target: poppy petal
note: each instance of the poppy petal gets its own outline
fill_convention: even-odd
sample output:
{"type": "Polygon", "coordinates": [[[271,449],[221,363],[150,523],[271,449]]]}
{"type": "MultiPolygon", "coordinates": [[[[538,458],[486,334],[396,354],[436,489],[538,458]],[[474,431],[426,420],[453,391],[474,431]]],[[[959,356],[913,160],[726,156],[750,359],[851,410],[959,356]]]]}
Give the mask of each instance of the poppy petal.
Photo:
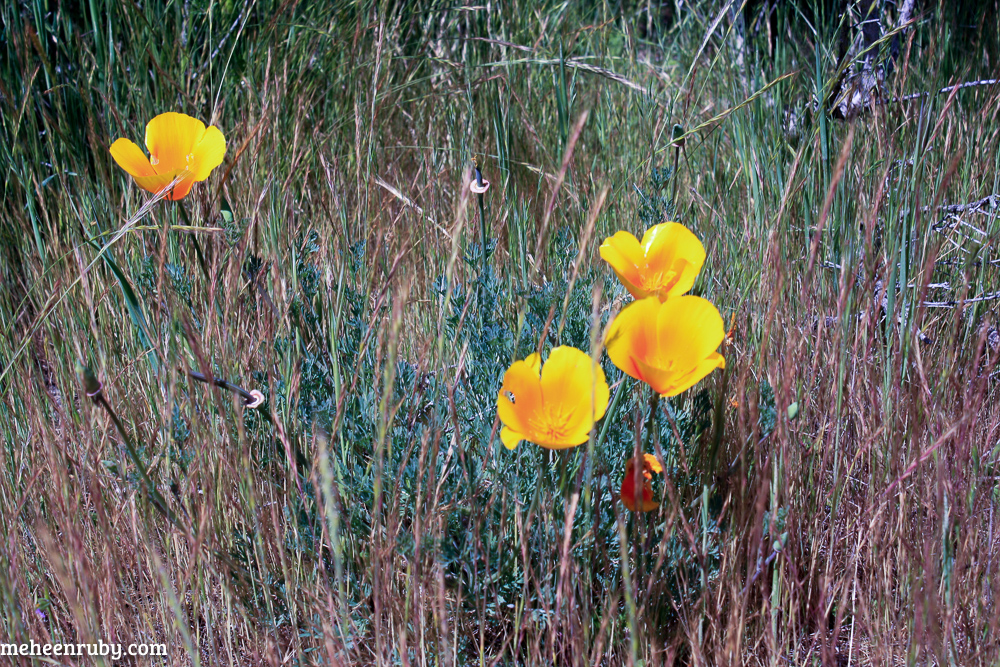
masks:
{"type": "Polygon", "coordinates": [[[661,368],[645,363],[643,360],[635,359],[633,365],[637,372],[637,378],[649,385],[653,390],[662,395],[672,387],[676,375],[674,369],[670,368],[661,368]]]}
{"type": "Polygon", "coordinates": [[[530,419],[541,408],[542,398],[538,368],[536,364],[540,364],[538,354],[533,354],[524,360],[514,362],[505,373],[497,401],[498,416],[505,425],[522,434],[530,433],[530,419]]]}
{"type": "Polygon", "coordinates": [[[603,416],[609,399],[609,393],[603,371],[588,354],[574,348],[556,347],[543,366],[539,354],[529,355],[526,359],[514,362],[505,374],[497,400],[498,415],[504,426],[500,438],[509,449],[515,447],[520,440],[528,440],[548,449],[561,449],[577,446],[588,439],[595,420],[594,415],[603,416]]]}
{"type": "Polygon", "coordinates": [[[668,222],[651,227],[644,235],[642,241],[648,272],[652,275],[673,276],[665,282],[659,295],[661,299],[670,296],[681,295],[690,290],[705,261],[706,255],[703,245],[694,233],[680,223],[668,222]]]}
{"type": "Polygon", "coordinates": [[[573,446],[580,444],[588,438],[594,422],[602,418],[609,402],[609,389],[602,369],[591,356],[575,348],[561,345],[552,351],[541,371],[541,390],[546,412],[562,423],[566,429],[566,446],[573,446]]]}
{"type": "Polygon", "coordinates": [[[722,319],[714,305],[702,298],[693,296],[675,296],[661,303],[656,297],[649,297],[635,302],[622,310],[609,328],[606,343],[608,355],[612,362],[626,374],[647,383],[662,396],[673,396],[691,387],[713,370],[724,365],[724,360],[715,351],[725,336],[722,319]]]}
{"type": "Polygon", "coordinates": [[[631,511],[635,512],[635,495],[634,462],[630,459],[626,464],[625,472],[623,478],[620,494],[621,499],[624,505],[631,511]]]}
{"type": "Polygon", "coordinates": [[[643,454],[644,463],[644,467],[654,472],[659,473],[663,473],[663,468],[655,455],[648,453],[643,454]]]}
{"type": "Polygon", "coordinates": [[[608,356],[616,366],[631,377],[648,382],[646,378],[641,376],[642,370],[635,361],[648,359],[656,355],[658,348],[654,328],[647,325],[651,322],[655,322],[660,308],[660,301],[655,297],[649,297],[634,302],[623,309],[613,321],[608,331],[606,345],[608,356]]]}
{"type": "Polygon", "coordinates": [[[523,438],[521,434],[505,426],[501,429],[500,434],[501,440],[506,448],[510,450],[515,449],[523,438]]]}
{"type": "Polygon", "coordinates": [[[148,158],[134,142],[124,138],[119,138],[110,146],[109,151],[116,162],[127,173],[136,178],[152,176],[156,174],[148,158]]]}
{"type": "Polygon", "coordinates": [[[221,164],[226,153],[226,141],[221,131],[215,125],[207,128],[201,140],[194,148],[192,152],[191,168],[194,176],[194,181],[205,181],[213,170],[221,164]]]}
{"type": "Polygon", "coordinates": [[[168,112],[159,115],[150,120],[146,127],[145,142],[150,154],[150,161],[157,172],[174,170],[188,167],[189,157],[206,133],[205,125],[199,120],[181,113],[168,112]]]}
{"type": "MultiPolygon", "coordinates": [[[[185,179],[185,169],[178,169],[160,174],[155,174],[148,176],[135,176],[134,179],[139,186],[145,190],[155,193],[159,192],[170,185],[176,178],[185,179]]],[[[182,186],[184,181],[180,180],[174,187],[173,194],[182,186]]],[[[190,188],[190,184],[184,190],[185,195],[190,188]]]]}
{"type": "Polygon", "coordinates": [[[656,459],[650,454],[645,454],[643,460],[643,469],[640,483],[642,488],[641,497],[637,498],[635,491],[635,459],[627,460],[620,495],[623,504],[631,511],[648,512],[659,508],[659,503],[653,500],[652,488],[650,482],[651,475],[648,470],[649,458],[656,459]]]}
{"type": "Polygon", "coordinates": [[[194,178],[186,177],[175,185],[166,198],[173,201],[177,201],[184,198],[190,191],[195,181],[194,178]]]}
{"type": "Polygon", "coordinates": [[[724,322],[717,309],[708,301],[700,297],[687,295],[668,299],[659,310],[656,319],[657,340],[659,344],[658,359],[672,359],[677,372],[685,374],[696,366],[717,348],[722,342],[725,336],[724,322]]]}
{"type": "Polygon", "coordinates": [[[642,275],[646,266],[645,253],[638,240],[631,234],[625,231],[620,231],[611,237],[607,237],[599,249],[600,256],[609,264],[628,291],[635,299],[645,298],[649,293],[642,288],[642,275]]]}
{"type": "Polygon", "coordinates": [[[659,502],[652,500],[652,493],[651,489],[644,489],[643,497],[639,506],[639,511],[644,512],[648,512],[653,511],[659,508],[659,502]]]}
{"type": "Polygon", "coordinates": [[[621,499],[626,508],[634,513],[636,510],[635,497],[631,489],[627,492],[623,489],[621,495],[621,499]]]}
{"type": "Polygon", "coordinates": [[[540,354],[536,353],[532,353],[527,358],[523,360],[533,371],[536,378],[540,377],[542,364],[540,354]]]}
{"type": "Polygon", "coordinates": [[[725,361],[721,354],[713,352],[706,359],[702,361],[688,373],[681,377],[675,379],[671,387],[660,393],[667,397],[675,396],[690,388],[706,377],[716,369],[725,367],[725,361]]]}

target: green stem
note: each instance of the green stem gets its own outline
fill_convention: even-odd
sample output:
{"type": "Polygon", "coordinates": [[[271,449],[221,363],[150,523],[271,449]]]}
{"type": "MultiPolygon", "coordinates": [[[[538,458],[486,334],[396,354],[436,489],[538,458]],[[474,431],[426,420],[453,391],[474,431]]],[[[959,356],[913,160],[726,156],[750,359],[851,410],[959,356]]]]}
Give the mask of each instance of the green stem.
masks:
{"type": "Polygon", "coordinates": [[[675,150],[674,167],[670,178],[673,180],[672,189],[672,196],[670,204],[674,209],[676,216],[676,208],[677,204],[676,202],[678,185],[677,170],[679,159],[680,149],[678,146],[675,150]]]}
{"type": "MultiPolygon", "coordinates": [[[[481,242],[480,255],[480,274],[478,283],[477,296],[479,316],[480,333],[482,333],[482,329],[484,321],[483,308],[483,283],[485,279],[487,258],[487,236],[485,214],[484,193],[481,192],[477,193],[480,224],[480,238],[481,242]]],[[[482,174],[477,161],[473,157],[473,161],[475,172],[475,178],[478,186],[482,188],[484,184],[482,174]]]]}
{"type": "Polygon", "coordinates": [[[238,394],[242,399],[245,404],[251,403],[257,400],[255,396],[241,387],[220,378],[209,377],[199,372],[188,370],[187,373],[191,378],[207,384],[212,384],[218,387],[238,394]]]}
{"type": "MultiPolygon", "coordinates": [[[[78,361],[77,368],[83,379],[85,392],[94,402],[105,410],[124,440],[127,452],[137,470],[153,506],[177,529],[185,535],[192,535],[191,527],[183,525],[177,514],[170,509],[166,501],[153,484],[128,433],[103,394],[102,385],[90,369],[78,361]]],[[[227,554],[210,547],[209,552],[233,573],[238,575],[252,585],[259,585],[267,588],[277,595],[282,594],[275,584],[256,578],[244,567],[227,554]]]]}
{"type": "MultiPolygon", "coordinates": [[[[642,450],[638,453],[634,470],[635,478],[633,482],[637,497],[641,499],[643,495],[643,486],[644,454],[652,449],[654,431],[656,424],[656,415],[660,399],[660,395],[650,387],[649,409],[645,426],[642,450]]],[[[648,569],[645,556],[647,551],[644,547],[644,541],[647,537],[641,533],[648,532],[649,525],[644,512],[638,512],[635,523],[637,533],[635,543],[637,566],[637,575],[638,581],[642,581],[648,569]]],[[[637,585],[636,592],[638,597],[639,590],[637,585]]]]}
{"type": "Polygon", "coordinates": [[[147,494],[155,507],[176,527],[184,532],[185,528],[180,523],[176,515],[168,506],[165,500],[153,484],[125,428],[101,392],[99,392],[91,398],[104,409],[110,417],[116,428],[121,435],[129,456],[136,467],[142,481],[146,488],[147,494]]]}
{"type": "Polygon", "coordinates": [[[637,660],[638,650],[638,617],[636,601],[632,591],[632,578],[629,570],[628,543],[625,524],[620,517],[616,520],[619,538],[619,549],[626,606],[630,630],[630,664],[635,665],[637,660]]]}
{"type": "Polygon", "coordinates": [[[626,382],[624,378],[619,384],[604,417],[600,432],[594,446],[594,450],[599,450],[603,444],[607,436],[610,425],[615,419],[624,391],[626,382]]]}
{"type": "Polygon", "coordinates": [[[660,395],[650,387],[649,412],[645,428],[643,449],[640,454],[644,453],[649,450],[652,443],[652,436],[655,426],[655,419],[660,399],[660,395]]]}
{"type": "Polygon", "coordinates": [[[684,127],[676,123],[672,130],[672,144],[675,150],[673,170],[671,174],[672,186],[672,195],[670,203],[676,213],[677,201],[676,203],[678,185],[677,172],[679,161],[679,155],[684,145],[684,127]]]}
{"type": "MultiPolygon", "coordinates": [[[[198,242],[196,234],[190,233],[189,238],[194,249],[198,263],[203,275],[207,281],[211,281],[206,261],[204,255],[198,242]]],[[[177,207],[184,222],[188,227],[194,227],[182,202],[177,202],[177,207]]]]}

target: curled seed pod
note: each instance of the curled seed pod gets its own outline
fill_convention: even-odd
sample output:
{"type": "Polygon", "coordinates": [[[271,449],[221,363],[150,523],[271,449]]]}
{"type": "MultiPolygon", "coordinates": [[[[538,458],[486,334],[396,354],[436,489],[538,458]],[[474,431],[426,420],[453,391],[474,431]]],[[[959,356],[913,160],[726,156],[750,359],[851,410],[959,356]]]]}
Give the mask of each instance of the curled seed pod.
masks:
{"type": "Polygon", "coordinates": [[[263,404],[265,399],[264,395],[260,391],[255,389],[249,392],[252,398],[245,401],[244,405],[246,408],[253,409],[257,408],[263,404]]]}

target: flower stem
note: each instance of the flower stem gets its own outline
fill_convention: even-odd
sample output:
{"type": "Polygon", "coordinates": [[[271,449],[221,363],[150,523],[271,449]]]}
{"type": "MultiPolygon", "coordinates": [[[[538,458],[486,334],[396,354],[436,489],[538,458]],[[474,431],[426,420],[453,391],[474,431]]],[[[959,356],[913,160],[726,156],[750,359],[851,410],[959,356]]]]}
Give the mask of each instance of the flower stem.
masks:
{"type": "Polygon", "coordinates": [[[684,129],[680,124],[675,124],[672,130],[672,144],[675,150],[673,170],[671,174],[672,186],[672,195],[670,205],[676,212],[676,203],[678,184],[677,175],[677,171],[679,163],[679,155],[684,146],[685,140],[683,139],[684,129]]]}
{"type": "MultiPolygon", "coordinates": [[[[483,309],[483,285],[486,273],[487,253],[487,236],[485,215],[484,192],[477,193],[480,224],[480,238],[481,242],[480,255],[480,271],[477,294],[479,317],[480,332],[481,334],[484,320],[483,309]]],[[[475,177],[477,185],[482,188],[484,184],[483,177],[478,162],[473,155],[473,162],[475,173],[475,177]]]]}
{"type": "Polygon", "coordinates": [[[106,411],[122,438],[129,456],[136,468],[140,478],[146,489],[146,493],[155,508],[172,524],[179,529],[184,530],[176,515],[170,508],[149,477],[147,471],[136,450],[128,433],[103,394],[103,386],[89,369],[78,362],[78,369],[83,377],[86,394],[98,405],[106,411]]]}
{"type": "MultiPolygon", "coordinates": [[[[138,472],[153,507],[175,528],[187,537],[193,535],[192,527],[184,524],[178,515],[169,506],[166,500],[159,492],[153,483],[128,433],[103,394],[103,385],[89,368],[77,360],[77,371],[82,377],[85,393],[97,405],[105,410],[123,439],[127,452],[138,472]]],[[[274,583],[265,581],[253,575],[241,564],[237,562],[228,554],[210,547],[207,551],[229,569],[231,573],[240,577],[249,585],[266,587],[278,596],[281,592],[274,583]]]]}
{"type": "Polygon", "coordinates": [[[594,446],[594,450],[600,450],[607,436],[611,424],[616,421],[616,416],[622,397],[625,392],[626,383],[624,377],[618,384],[617,388],[604,417],[602,424],[601,429],[594,446]]]}
{"type": "MultiPolygon", "coordinates": [[[[199,244],[195,233],[188,234],[188,236],[195,251],[198,262],[203,275],[207,280],[211,281],[204,255],[199,244]]],[[[184,202],[176,202],[178,211],[180,212],[180,216],[188,227],[194,227],[183,203],[184,202]]]]}
{"type": "MultiPolygon", "coordinates": [[[[656,425],[656,415],[659,405],[660,395],[650,387],[649,409],[644,432],[642,449],[636,456],[634,487],[637,491],[637,497],[641,500],[644,480],[642,478],[644,463],[643,458],[646,452],[650,451],[653,444],[653,435],[656,425]]],[[[651,565],[651,559],[647,564],[647,559],[643,533],[648,533],[649,525],[645,512],[639,512],[636,518],[636,529],[638,533],[635,542],[637,568],[637,580],[641,581],[646,577],[647,565],[651,565]]],[[[635,593],[639,596],[639,589],[637,585],[635,593]]]]}
{"type": "Polygon", "coordinates": [[[626,608],[628,616],[628,626],[630,630],[630,642],[629,646],[630,664],[634,665],[637,661],[638,649],[638,618],[636,597],[633,593],[633,583],[629,567],[629,562],[627,546],[628,542],[625,523],[619,515],[616,521],[619,539],[619,548],[622,578],[626,608]]]}
{"type": "Polygon", "coordinates": [[[257,397],[252,393],[239,386],[220,378],[209,377],[199,372],[188,370],[187,373],[191,378],[207,384],[212,384],[223,389],[234,392],[240,396],[245,406],[257,405],[257,397]]]}
{"type": "Polygon", "coordinates": [[[652,443],[652,436],[656,422],[656,414],[659,406],[660,396],[656,391],[650,388],[649,411],[645,428],[644,439],[643,453],[649,450],[652,443]]]}
{"type": "Polygon", "coordinates": [[[679,162],[680,147],[675,148],[674,165],[673,171],[670,178],[673,180],[672,187],[672,195],[670,204],[676,212],[676,200],[678,187],[677,170],[679,162]]]}
{"type": "MultiPolygon", "coordinates": [[[[484,193],[481,192],[477,194],[480,217],[481,245],[481,272],[485,272],[485,265],[487,258],[487,236],[485,216],[484,197],[484,193]]],[[[475,175],[478,187],[482,188],[484,184],[482,174],[477,162],[474,159],[475,175]]]]}

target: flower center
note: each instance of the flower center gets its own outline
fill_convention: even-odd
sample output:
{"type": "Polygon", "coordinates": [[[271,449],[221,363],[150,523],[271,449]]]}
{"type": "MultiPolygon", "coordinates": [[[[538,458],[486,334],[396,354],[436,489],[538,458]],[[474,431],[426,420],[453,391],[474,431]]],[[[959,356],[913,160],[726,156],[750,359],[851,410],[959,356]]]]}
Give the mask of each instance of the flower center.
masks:
{"type": "Polygon", "coordinates": [[[548,443],[563,443],[569,435],[571,422],[574,416],[574,410],[564,405],[546,406],[532,421],[531,425],[537,434],[548,443]]]}
{"type": "Polygon", "coordinates": [[[159,162],[158,158],[154,155],[150,155],[150,164],[154,166],[158,164],[159,162]]]}
{"type": "Polygon", "coordinates": [[[669,290],[676,282],[678,278],[678,272],[672,268],[667,270],[650,273],[642,274],[642,288],[647,291],[669,290]]]}

